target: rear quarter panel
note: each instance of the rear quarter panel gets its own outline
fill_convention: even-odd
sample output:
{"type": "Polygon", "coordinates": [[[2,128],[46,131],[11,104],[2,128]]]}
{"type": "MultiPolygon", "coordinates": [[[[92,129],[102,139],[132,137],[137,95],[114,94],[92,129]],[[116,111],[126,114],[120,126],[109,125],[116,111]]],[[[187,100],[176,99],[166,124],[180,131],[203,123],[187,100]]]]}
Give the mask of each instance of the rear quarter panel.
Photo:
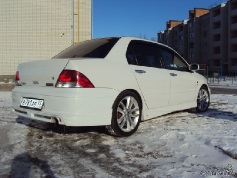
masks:
{"type": "MultiPolygon", "coordinates": [[[[96,88],[109,88],[122,92],[123,90],[130,89],[139,90],[135,77],[128,65],[129,64],[122,64],[116,63],[111,60],[107,59],[90,59],[86,60],[71,60],[68,64],[65,69],[77,70],[82,73],[93,83],[96,88]]],[[[120,60],[124,60],[126,59],[122,59],[120,60]]]]}

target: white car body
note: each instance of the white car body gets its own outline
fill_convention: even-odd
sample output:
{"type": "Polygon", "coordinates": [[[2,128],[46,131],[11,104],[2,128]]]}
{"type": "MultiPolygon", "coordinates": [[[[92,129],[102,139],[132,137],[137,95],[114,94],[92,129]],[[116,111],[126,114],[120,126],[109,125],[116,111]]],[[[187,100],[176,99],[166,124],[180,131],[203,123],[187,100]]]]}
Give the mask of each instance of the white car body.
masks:
{"type": "Polygon", "coordinates": [[[139,41],[146,41],[150,43],[159,44],[150,41],[127,37],[121,37],[103,60],[95,58],[91,59],[79,59],[75,58],[71,59],[55,59],[35,61],[23,63],[19,65],[17,70],[20,76],[20,86],[16,86],[12,92],[13,104],[13,111],[17,114],[29,118],[53,123],[58,121],[58,124],[69,126],[89,126],[110,125],[111,121],[112,107],[116,99],[120,93],[126,90],[130,90],[136,93],[140,97],[142,105],[142,113],[141,120],[145,120],[149,119],[172,112],[197,107],[197,98],[199,90],[203,86],[208,87],[206,79],[198,73],[191,71],[186,72],[166,69],[134,65],[129,65],[126,57],[126,53],[129,43],[134,40],[139,41]],[[96,88],[61,88],[55,87],[58,78],[61,72],[66,69],[71,70],[79,71],[85,75],[93,84],[96,88]],[[44,104],[42,110],[33,109],[21,107],[20,105],[23,98],[38,99],[43,100],[44,104]]]}

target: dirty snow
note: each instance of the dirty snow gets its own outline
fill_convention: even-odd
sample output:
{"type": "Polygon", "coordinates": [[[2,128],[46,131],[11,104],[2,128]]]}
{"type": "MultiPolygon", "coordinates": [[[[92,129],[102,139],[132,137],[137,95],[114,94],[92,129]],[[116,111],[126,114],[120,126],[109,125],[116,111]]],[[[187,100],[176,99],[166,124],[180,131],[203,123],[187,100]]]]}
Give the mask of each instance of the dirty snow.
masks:
{"type": "Polygon", "coordinates": [[[185,111],[170,114],[154,119],[148,121],[142,122],[136,134],[126,138],[118,138],[107,135],[102,127],[66,128],[62,134],[63,128],[58,129],[48,123],[36,122],[22,117],[18,117],[11,112],[11,92],[0,92],[0,133],[1,137],[0,142],[0,177],[63,177],[67,178],[76,177],[193,177],[237,177],[237,95],[213,95],[210,109],[205,113],[198,114],[185,111]]]}

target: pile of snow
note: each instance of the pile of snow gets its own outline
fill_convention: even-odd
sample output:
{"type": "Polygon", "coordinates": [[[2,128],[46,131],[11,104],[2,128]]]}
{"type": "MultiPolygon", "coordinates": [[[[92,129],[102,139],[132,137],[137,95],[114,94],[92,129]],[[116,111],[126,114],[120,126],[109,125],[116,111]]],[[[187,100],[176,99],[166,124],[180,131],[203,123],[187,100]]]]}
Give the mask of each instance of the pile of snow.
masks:
{"type": "Polygon", "coordinates": [[[11,92],[0,92],[0,133],[1,137],[0,144],[0,177],[6,177],[10,176],[15,177],[193,177],[205,177],[215,175],[221,177],[228,176],[237,177],[237,96],[233,95],[213,95],[211,107],[207,112],[196,114],[185,111],[170,114],[154,119],[148,121],[142,122],[136,134],[126,138],[118,138],[107,135],[101,127],[94,127],[72,128],[66,129],[66,133],[61,133],[55,128],[49,124],[34,121],[21,117],[19,118],[11,112],[11,92]]]}

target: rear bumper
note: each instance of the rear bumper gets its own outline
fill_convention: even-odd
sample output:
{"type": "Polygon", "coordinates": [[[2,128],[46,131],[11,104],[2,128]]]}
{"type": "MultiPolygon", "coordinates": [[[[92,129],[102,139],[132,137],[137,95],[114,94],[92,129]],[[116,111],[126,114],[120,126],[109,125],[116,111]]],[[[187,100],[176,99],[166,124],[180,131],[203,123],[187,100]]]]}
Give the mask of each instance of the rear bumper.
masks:
{"type": "Polygon", "coordinates": [[[18,87],[15,87],[12,92],[13,106],[13,112],[19,115],[29,118],[42,121],[53,123],[57,120],[58,124],[69,126],[90,126],[109,125],[111,124],[112,106],[115,100],[119,93],[118,91],[112,89],[100,88],[87,89],[81,88],[71,88],[37,87],[33,87],[22,86],[18,87]],[[44,99],[44,105],[41,111],[23,108],[20,107],[20,102],[23,97],[29,98],[44,99]]]}

